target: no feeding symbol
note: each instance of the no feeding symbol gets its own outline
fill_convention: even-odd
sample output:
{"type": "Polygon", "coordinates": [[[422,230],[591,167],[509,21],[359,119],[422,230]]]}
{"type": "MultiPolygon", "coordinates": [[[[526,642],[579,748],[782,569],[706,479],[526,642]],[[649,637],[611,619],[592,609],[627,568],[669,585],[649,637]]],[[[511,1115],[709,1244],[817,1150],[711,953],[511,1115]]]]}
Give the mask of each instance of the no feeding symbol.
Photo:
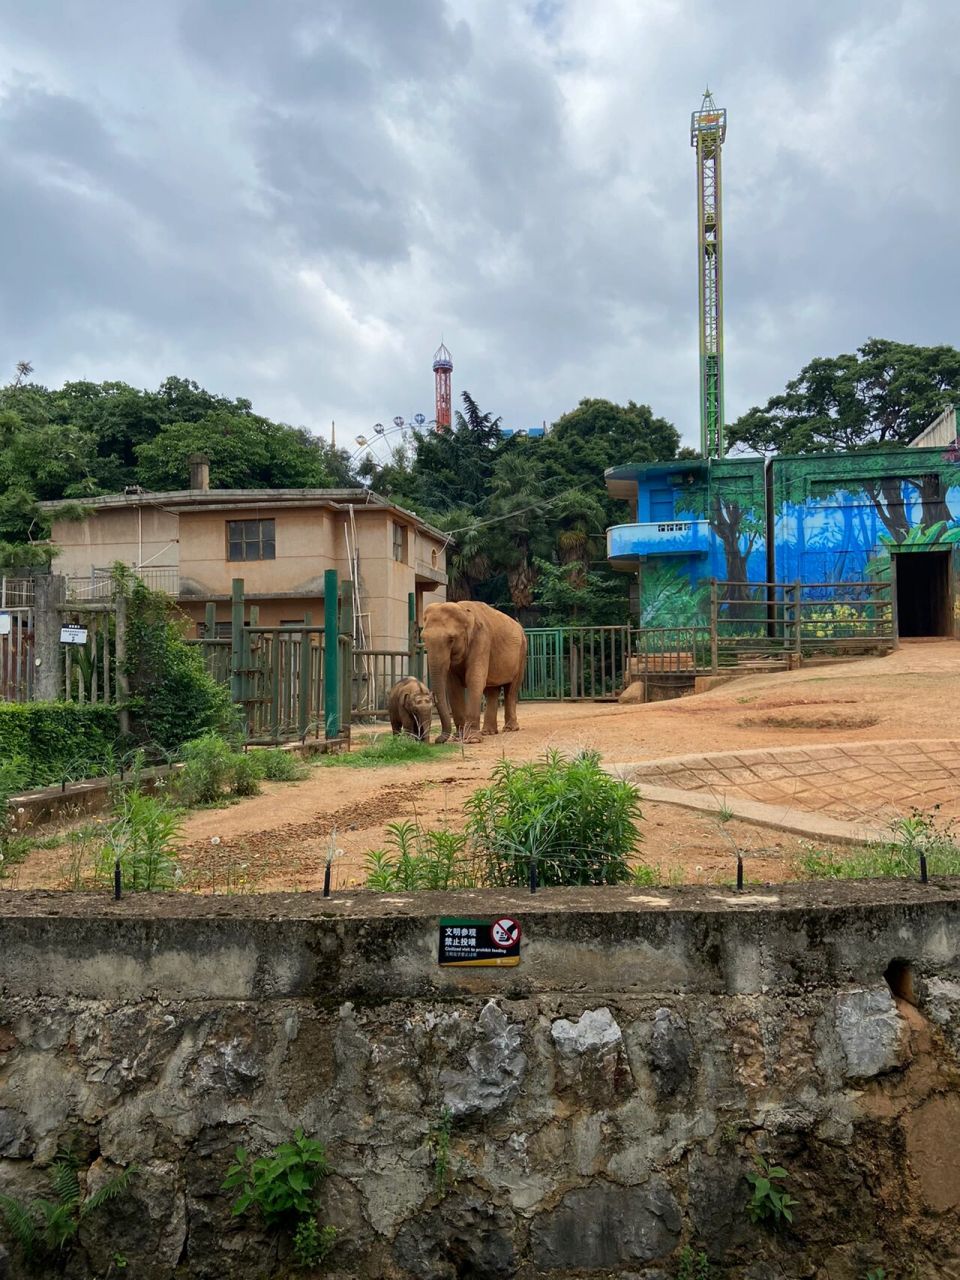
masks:
{"type": "Polygon", "coordinates": [[[491,939],[495,946],[506,950],[519,942],[521,934],[520,924],[515,919],[504,917],[495,921],[491,928],[491,939]]]}

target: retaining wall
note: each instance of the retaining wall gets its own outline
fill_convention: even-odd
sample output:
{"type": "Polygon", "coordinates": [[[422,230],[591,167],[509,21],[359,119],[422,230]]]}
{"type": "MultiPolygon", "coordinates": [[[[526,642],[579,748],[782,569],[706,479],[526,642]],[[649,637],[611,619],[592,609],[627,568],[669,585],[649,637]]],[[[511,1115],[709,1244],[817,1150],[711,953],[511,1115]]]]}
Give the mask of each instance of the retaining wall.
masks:
{"type": "Polygon", "coordinates": [[[68,1267],[72,1276],[104,1276],[118,1252],[138,1279],[274,1277],[285,1273],[284,1247],[249,1218],[233,1218],[220,1184],[238,1142],[259,1153],[289,1138],[298,1125],[325,1142],[333,1172],[322,1185],[322,1214],[341,1234],[325,1274],[355,1277],[675,1277],[684,1245],[707,1251],[719,1276],[861,1280],[872,1267],[923,1278],[960,1276],[960,884],[784,887],[762,892],[596,890],[336,898],[302,894],[223,899],[157,894],[113,902],[95,895],[0,893],[0,1190],[23,1196],[41,1187],[43,1168],[66,1141],[85,1156],[90,1190],[120,1166],[137,1165],[129,1194],[85,1219],[68,1267]],[[438,917],[502,915],[522,923],[521,963],[515,968],[439,968],[438,917]],[[797,1202],[794,1227],[776,1232],[748,1221],[746,1176],[758,1152],[784,1164],[797,1202]],[[444,1131],[450,1135],[445,1178],[436,1169],[444,1131]]]}

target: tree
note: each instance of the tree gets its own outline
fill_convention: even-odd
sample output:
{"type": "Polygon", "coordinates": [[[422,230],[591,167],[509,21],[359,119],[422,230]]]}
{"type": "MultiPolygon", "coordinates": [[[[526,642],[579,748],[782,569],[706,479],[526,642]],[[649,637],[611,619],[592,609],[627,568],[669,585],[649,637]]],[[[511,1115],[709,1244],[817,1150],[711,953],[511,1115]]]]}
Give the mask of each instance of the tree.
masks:
{"type": "Polygon", "coordinates": [[[923,347],[870,338],[856,353],[812,360],[780,395],[772,397],[763,408],[753,407],[728,430],[731,447],[740,444],[755,452],[793,454],[851,450],[886,444],[909,444],[948,402],[960,400],[960,351],[950,346],[923,347]]]}

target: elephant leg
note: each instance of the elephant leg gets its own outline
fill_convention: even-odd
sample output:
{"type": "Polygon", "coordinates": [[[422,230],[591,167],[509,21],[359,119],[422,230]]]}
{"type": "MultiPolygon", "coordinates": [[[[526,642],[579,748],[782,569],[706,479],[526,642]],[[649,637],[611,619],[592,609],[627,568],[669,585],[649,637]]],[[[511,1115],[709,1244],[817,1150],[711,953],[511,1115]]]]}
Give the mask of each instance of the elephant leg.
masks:
{"type": "Polygon", "coordinates": [[[398,711],[391,710],[390,715],[390,720],[392,731],[395,736],[400,734],[403,727],[402,717],[398,711]]]}
{"type": "Polygon", "coordinates": [[[519,730],[517,715],[517,706],[523,677],[506,686],[504,704],[504,732],[514,732],[519,730]]]}
{"type": "Polygon", "coordinates": [[[448,678],[448,695],[454,722],[458,731],[462,736],[466,721],[465,694],[464,684],[452,673],[448,678]]]}
{"type": "Polygon", "coordinates": [[[407,735],[417,736],[417,723],[413,714],[408,709],[404,708],[400,712],[403,732],[407,735]]]}
{"type": "Polygon", "coordinates": [[[479,664],[474,672],[468,671],[466,685],[466,702],[463,735],[464,742],[473,743],[481,741],[480,724],[480,708],[485,676],[486,661],[481,668],[479,664]]]}
{"type": "Polygon", "coordinates": [[[494,735],[498,733],[497,721],[500,686],[488,686],[484,691],[486,703],[482,733],[484,735],[494,735]]]}

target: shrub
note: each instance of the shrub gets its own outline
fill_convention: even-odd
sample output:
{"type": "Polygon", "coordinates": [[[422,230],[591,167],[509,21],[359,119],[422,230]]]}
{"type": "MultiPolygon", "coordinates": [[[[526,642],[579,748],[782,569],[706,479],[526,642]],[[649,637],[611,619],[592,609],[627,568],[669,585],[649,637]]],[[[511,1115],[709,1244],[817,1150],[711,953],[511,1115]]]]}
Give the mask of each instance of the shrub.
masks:
{"type": "Polygon", "coordinates": [[[260,780],[262,776],[258,763],[254,756],[240,752],[236,752],[232,762],[230,780],[230,789],[233,794],[239,796],[252,796],[260,793],[260,780]]]}
{"type": "Polygon", "coordinates": [[[502,885],[523,884],[528,878],[531,859],[536,859],[540,882],[546,885],[618,884],[631,879],[629,859],[640,838],[635,821],[641,817],[639,796],[633,787],[603,772],[598,752],[584,752],[569,760],[556,751],[537,761],[518,765],[504,759],[494,768],[491,785],[477,791],[465,804],[468,814],[467,833],[478,854],[486,858],[489,882],[502,885]]]}
{"type": "Polygon", "coordinates": [[[301,781],[309,775],[309,768],[293,752],[276,749],[262,749],[255,752],[251,757],[255,762],[260,777],[266,781],[286,782],[301,781]]]}
{"type": "Polygon", "coordinates": [[[243,757],[217,734],[209,733],[185,743],[181,748],[180,756],[184,766],[177,776],[175,786],[178,797],[188,806],[216,803],[231,784],[238,759],[243,757]]]}
{"type": "Polygon", "coordinates": [[[770,1163],[760,1155],[754,1159],[755,1170],[746,1173],[746,1178],[751,1187],[751,1197],[746,1206],[747,1212],[752,1222],[770,1222],[776,1227],[783,1219],[790,1224],[793,1220],[793,1208],[798,1202],[787,1193],[783,1185],[789,1176],[788,1171],[775,1163],[770,1163]]]}
{"type": "Polygon", "coordinates": [[[291,1231],[295,1257],[301,1266],[315,1266],[327,1256],[335,1241],[337,1230],[329,1226],[320,1227],[316,1220],[315,1191],[320,1181],[329,1171],[324,1147],[320,1142],[306,1137],[303,1130],[298,1128],[291,1142],[280,1144],[272,1154],[252,1160],[243,1147],[236,1147],[234,1163],[229,1167],[221,1189],[240,1191],[232,1207],[233,1215],[238,1216],[252,1209],[258,1210],[269,1228],[291,1231]]]}
{"type": "Polygon", "coordinates": [[[117,707],[103,704],[53,703],[0,703],[0,760],[20,759],[22,763],[22,786],[35,787],[101,775],[113,767],[120,737],[117,707]]]}
{"type": "Polygon", "coordinates": [[[209,732],[233,732],[237,722],[237,715],[227,688],[215,681],[206,669],[200,650],[185,644],[179,623],[171,618],[168,598],[147,588],[138,580],[129,588],[125,670],[130,682],[131,706],[139,732],[147,741],[167,751],[177,750],[183,743],[209,732]]]}
{"type": "Polygon", "coordinates": [[[104,840],[96,859],[97,876],[105,881],[112,878],[115,864],[119,859],[124,887],[132,891],[153,891],[172,887],[177,881],[176,846],[182,823],[181,816],[164,797],[154,794],[144,794],[132,787],[121,792],[114,816],[104,831],[104,840]]]}

